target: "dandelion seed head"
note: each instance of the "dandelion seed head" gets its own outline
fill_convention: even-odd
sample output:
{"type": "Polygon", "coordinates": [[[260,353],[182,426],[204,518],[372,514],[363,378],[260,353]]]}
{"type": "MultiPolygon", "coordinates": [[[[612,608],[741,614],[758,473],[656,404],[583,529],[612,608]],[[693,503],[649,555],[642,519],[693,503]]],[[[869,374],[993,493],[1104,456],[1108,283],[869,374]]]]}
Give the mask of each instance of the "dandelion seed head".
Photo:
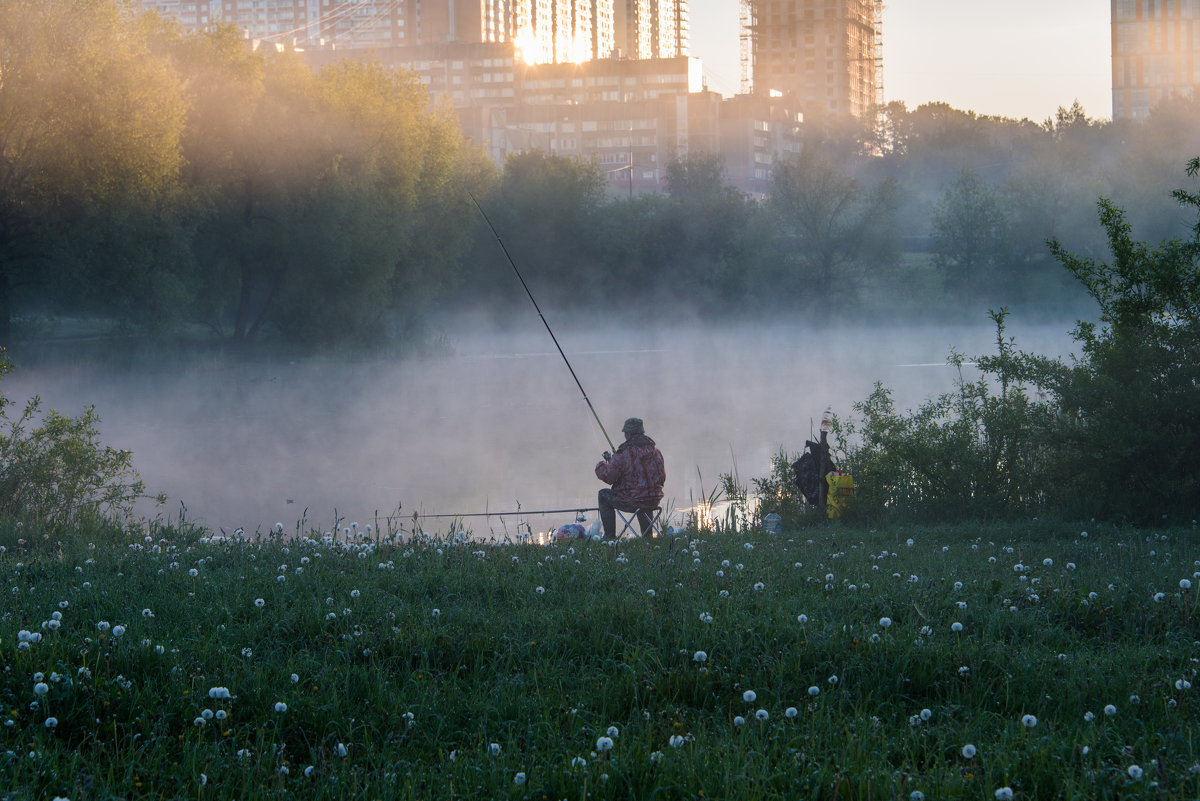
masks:
{"type": "Polygon", "coordinates": [[[1021,719],[1022,724],[1027,728],[1031,729],[1037,726],[1038,720],[1033,714],[1026,714],[1021,719]]]}
{"type": "Polygon", "coordinates": [[[743,694],[743,701],[746,703],[753,703],[757,697],[755,691],[751,690],[746,690],[743,694]]]}
{"type": "Polygon", "coordinates": [[[973,744],[965,744],[962,749],[962,756],[967,759],[972,759],[976,756],[977,750],[973,744]]]}

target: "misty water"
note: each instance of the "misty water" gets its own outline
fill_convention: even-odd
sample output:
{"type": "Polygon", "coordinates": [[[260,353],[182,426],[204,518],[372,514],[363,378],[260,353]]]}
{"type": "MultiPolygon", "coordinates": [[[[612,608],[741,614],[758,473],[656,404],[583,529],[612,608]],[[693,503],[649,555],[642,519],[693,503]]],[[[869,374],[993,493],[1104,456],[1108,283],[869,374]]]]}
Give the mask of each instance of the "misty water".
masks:
{"type": "MultiPolygon", "coordinates": [[[[346,362],[206,359],[185,365],[157,363],[122,369],[71,359],[21,364],[1,387],[10,400],[40,394],[46,407],[76,415],[87,403],[96,405],[104,444],[130,449],[148,491],[169,496],[161,515],[176,519],[183,505],[189,519],[219,530],[265,531],[278,522],[291,532],[307,510],[307,528],[329,530],[335,521],[373,523],[397,512],[406,532],[412,529],[411,513],[514,513],[464,521],[477,536],[514,535],[523,520],[537,533],[571,521],[572,514],[530,515],[531,510],[593,507],[599,487],[592,468],[609,445],[544,327],[532,313],[528,325],[501,332],[456,323],[445,329],[446,352],[434,357],[346,362]]],[[[638,415],[665,455],[668,474],[664,504],[679,511],[710,495],[723,473],[736,471],[744,484],[767,474],[775,452],[798,453],[815,433],[826,406],[845,418],[878,380],[891,388],[901,410],[953,387],[956,371],[945,363],[951,347],[969,355],[995,353],[995,329],[986,317],[973,326],[832,326],[822,331],[779,322],[733,326],[667,325],[634,332],[547,316],[609,435],[619,444],[623,419],[638,415]]],[[[1024,325],[1010,317],[1008,331],[1022,350],[1063,356],[1073,351],[1072,320],[1024,325]]],[[[451,521],[435,517],[422,522],[425,530],[445,530],[451,521]]]]}

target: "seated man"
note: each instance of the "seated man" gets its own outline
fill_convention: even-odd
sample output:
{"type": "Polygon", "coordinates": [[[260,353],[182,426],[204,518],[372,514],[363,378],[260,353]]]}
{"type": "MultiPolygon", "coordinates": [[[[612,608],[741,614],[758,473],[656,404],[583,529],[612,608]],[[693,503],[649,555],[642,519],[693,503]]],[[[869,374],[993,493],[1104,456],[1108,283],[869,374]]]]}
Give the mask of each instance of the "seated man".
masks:
{"type": "MultiPolygon", "coordinates": [[[[599,515],[603,525],[605,537],[611,539],[616,536],[615,509],[629,512],[651,509],[660,505],[665,481],[664,458],[652,439],[645,435],[643,421],[638,418],[628,418],[622,428],[626,439],[613,455],[605,452],[604,459],[595,466],[595,476],[612,487],[600,490],[598,494],[599,515]]],[[[642,536],[647,535],[652,518],[645,510],[637,514],[642,536]]]]}

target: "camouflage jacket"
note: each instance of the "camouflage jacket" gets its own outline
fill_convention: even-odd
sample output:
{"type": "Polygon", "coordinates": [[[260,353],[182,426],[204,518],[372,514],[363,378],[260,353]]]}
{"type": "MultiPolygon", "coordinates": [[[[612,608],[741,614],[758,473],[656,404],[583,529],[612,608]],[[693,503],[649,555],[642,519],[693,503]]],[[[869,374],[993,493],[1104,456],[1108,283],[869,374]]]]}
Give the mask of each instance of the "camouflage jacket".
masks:
{"type": "Polygon", "coordinates": [[[621,444],[609,460],[602,460],[595,466],[595,475],[603,482],[612,485],[615,502],[619,505],[647,507],[656,506],[661,502],[666,475],[663,456],[651,438],[641,433],[621,444]]]}

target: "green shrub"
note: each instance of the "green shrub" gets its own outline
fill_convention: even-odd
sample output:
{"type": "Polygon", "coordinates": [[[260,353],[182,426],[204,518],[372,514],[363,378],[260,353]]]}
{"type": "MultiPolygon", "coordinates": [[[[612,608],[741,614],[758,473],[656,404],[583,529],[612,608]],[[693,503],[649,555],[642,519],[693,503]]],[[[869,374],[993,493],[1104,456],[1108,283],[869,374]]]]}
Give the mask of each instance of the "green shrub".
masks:
{"type": "MultiPolygon", "coordinates": [[[[130,515],[134,502],[144,494],[144,485],[132,468],[132,453],[102,445],[99,441],[98,417],[93,407],[87,407],[79,416],[69,417],[52,410],[42,415],[40,399],[36,396],[27,402],[21,414],[10,417],[7,410],[14,403],[0,393],[0,520],[17,521],[39,527],[59,528],[97,517],[130,515]]],[[[12,369],[0,348],[0,378],[12,369]]]]}

